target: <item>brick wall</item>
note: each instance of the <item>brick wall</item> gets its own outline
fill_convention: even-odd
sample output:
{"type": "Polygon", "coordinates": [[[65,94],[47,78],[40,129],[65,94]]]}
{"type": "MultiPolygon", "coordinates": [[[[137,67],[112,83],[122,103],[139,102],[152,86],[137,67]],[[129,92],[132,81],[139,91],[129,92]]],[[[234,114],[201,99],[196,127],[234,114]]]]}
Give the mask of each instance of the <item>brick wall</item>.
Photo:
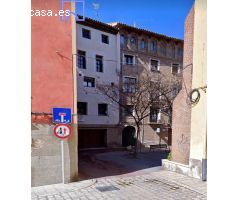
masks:
{"type": "Polygon", "coordinates": [[[191,92],[192,80],[192,72],[193,52],[193,47],[194,13],[194,8],[192,8],[187,17],[185,21],[184,44],[184,50],[183,67],[188,66],[184,69],[183,74],[183,78],[182,89],[175,99],[173,104],[172,139],[172,160],[184,164],[189,164],[190,141],[191,119],[191,106],[187,97],[187,93],[191,92]]]}

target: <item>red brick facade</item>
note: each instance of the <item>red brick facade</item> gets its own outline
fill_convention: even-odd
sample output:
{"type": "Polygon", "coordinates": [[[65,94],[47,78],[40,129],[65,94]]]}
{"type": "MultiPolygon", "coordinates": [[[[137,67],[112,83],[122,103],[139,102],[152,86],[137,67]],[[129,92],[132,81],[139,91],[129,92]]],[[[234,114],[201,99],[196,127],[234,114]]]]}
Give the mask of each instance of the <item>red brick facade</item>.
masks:
{"type": "Polygon", "coordinates": [[[172,160],[184,164],[189,164],[190,142],[191,120],[191,104],[189,103],[188,94],[191,90],[192,82],[192,73],[193,51],[193,42],[194,20],[194,8],[192,8],[185,21],[184,44],[184,49],[183,68],[185,68],[183,71],[183,78],[182,89],[175,99],[173,104],[172,139],[172,160]]]}

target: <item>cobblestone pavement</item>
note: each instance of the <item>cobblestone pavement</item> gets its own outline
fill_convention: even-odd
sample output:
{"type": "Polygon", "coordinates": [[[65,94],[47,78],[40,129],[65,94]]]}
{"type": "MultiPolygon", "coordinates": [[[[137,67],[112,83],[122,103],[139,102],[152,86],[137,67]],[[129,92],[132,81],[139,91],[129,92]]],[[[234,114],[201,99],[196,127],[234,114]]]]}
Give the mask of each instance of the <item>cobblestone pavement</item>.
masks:
{"type": "Polygon", "coordinates": [[[206,194],[207,194],[206,187],[207,183],[202,181],[169,171],[162,170],[160,171],[138,176],[132,175],[120,176],[116,176],[94,179],[72,183],[66,184],[59,184],[36,187],[32,187],[32,200],[98,200],[102,199],[107,200],[149,200],[187,200],[198,200],[207,199],[206,194]]]}

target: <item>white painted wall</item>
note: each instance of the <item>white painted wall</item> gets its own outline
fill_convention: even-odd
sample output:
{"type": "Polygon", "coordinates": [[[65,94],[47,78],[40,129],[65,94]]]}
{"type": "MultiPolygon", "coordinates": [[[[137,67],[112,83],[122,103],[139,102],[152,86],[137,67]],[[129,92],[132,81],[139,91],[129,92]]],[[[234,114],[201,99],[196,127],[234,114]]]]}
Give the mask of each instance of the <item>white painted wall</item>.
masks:
{"type": "Polygon", "coordinates": [[[102,83],[109,83],[109,86],[113,81],[117,86],[119,83],[120,59],[120,36],[101,31],[93,28],[77,24],[77,50],[81,50],[86,52],[86,69],[81,69],[77,71],[83,75],[78,77],[77,89],[78,95],[77,100],[83,102],[88,102],[88,115],[82,115],[78,117],[79,124],[87,124],[114,125],[119,123],[119,106],[115,103],[112,102],[103,95],[99,94],[96,88],[88,88],[83,86],[83,77],[87,76],[95,78],[95,84],[102,83]],[[98,116],[98,103],[108,103],[108,116],[98,116]],[[103,56],[103,72],[97,72],[96,67],[95,58],[96,54],[103,56]],[[82,37],[82,27],[91,31],[91,39],[87,39],[82,37]],[[101,34],[109,35],[109,44],[102,43],[101,34]]]}
{"type": "MultiPolygon", "coordinates": [[[[195,14],[194,19],[194,37],[193,58],[193,62],[192,85],[192,89],[201,87],[206,86],[207,82],[207,48],[206,50],[207,44],[207,0],[196,0],[194,7],[195,14]]],[[[197,105],[192,108],[191,121],[191,135],[190,154],[190,158],[200,160],[207,158],[206,152],[207,130],[207,95],[204,91],[200,90],[201,95],[200,100],[197,105]]]]}

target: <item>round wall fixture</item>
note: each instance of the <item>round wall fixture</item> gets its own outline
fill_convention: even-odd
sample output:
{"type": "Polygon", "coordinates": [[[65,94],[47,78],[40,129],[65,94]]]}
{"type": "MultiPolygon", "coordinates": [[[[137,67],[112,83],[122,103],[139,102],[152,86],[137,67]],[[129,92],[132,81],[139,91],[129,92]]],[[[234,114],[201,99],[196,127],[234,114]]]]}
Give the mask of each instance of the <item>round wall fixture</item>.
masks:
{"type": "Polygon", "coordinates": [[[190,100],[192,104],[197,104],[199,102],[201,94],[200,96],[200,93],[198,89],[193,89],[190,93],[190,100]]]}

